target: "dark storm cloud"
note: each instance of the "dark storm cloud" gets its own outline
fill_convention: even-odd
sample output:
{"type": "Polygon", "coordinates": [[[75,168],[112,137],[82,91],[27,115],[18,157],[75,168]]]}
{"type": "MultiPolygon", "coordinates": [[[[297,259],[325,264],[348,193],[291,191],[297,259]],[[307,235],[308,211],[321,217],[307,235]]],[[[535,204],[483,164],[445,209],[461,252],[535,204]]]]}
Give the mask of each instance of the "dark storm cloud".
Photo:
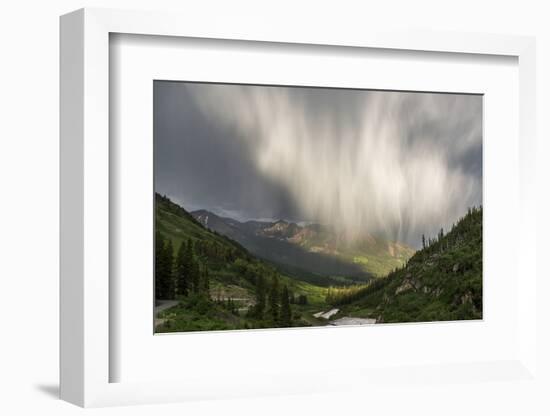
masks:
{"type": "Polygon", "coordinates": [[[155,182],[156,192],[169,195],[189,210],[202,208],[242,219],[249,218],[294,218],[297,213],[290,197],[284,189],[270,179],[258,174],[249,149],[236,139],[238,132],[232,127],[217,125],[203,116],[186,84],[174,82],[155,82],[154,97],[155,182]]]}
{"type": "Polygon", "coordinates": [[[363,231],[378,233],[417,245],[420,233],[433,234],[442,226],[447,227],[472,205],[482,203],[482,97],[472,95],[409,93],[372,91],[155,82],[155,166],[157,191],[168,194],[189,209],[204,208],[239,218],[278,218],[318,221],[338,226],[351,238],[363,231]]]}

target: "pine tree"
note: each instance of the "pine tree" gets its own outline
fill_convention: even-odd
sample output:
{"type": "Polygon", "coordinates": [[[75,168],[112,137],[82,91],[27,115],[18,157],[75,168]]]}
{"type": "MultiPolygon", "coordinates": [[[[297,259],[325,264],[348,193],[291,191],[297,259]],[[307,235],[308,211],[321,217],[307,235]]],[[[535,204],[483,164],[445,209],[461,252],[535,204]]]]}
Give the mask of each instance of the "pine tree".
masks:
{"type": "Polygon", "coordinates": [[[263,276],[259,275],[256,280],[256,295],[255,314],[256,318],[262,320],[264,315],[264,312],[266,304],[266,293],[265,280],[263,276]]]}
{"type": "Polygon", "coordinates": [[[274,324],[279,323],[279,283],[278,276],[274,275],[272,279],[272,283],[269,295],[269,311],[272,320],[274,324]]]}
{"type": "Polygon", "coordinates": [[[289,292],[289,301],[291,305],[296,303],[296,301],[294,292],[290,291],[289,292]]]}
{"type": "Polygon", "coordinates": [[[200,275],[201,288],[200,292],[206,296],[208,298],[210,298],[209,289],[210,291],[209,278],[209,274],[207,266],[203,266],[200,275]]]}
{"type": "Polygon", "coordinates": [[[158,230],[155,237],[155,293],[156,299],[173,299],[175,295],[174,291],[173,258],[173,250],[172,241],[169,239],[165,239],[161,233],[158,230]]]}
{"type": "Polygon", "coordinates": [[[199,294],[201,290],[200,283],[200,267],[195,255],[193,240],[189,239],[187,244],[185,257],[185,261],[187,265],[187,274],[188,286],[190,290],[195,294],[199,294]]]}
{"type": "Polygon", "coordinates": [[[189,275],[189,268],[187,256],[187,246],[185,242],[182,242],[178,251],[176,260],[175,273],[175,277],[177,288],[177,294],[181,296],[187,296],[189,292],[189,287],[190,283],[188,273],[189,275]]]}
{"type": "Polygon", "coordinates": [[[291,311],[289,299],[289,294],[287,286],[285,285],[282,290],[281,298],[280,321],[280,327],[291,327],[291,311]]]}
{"type": "Polygon", "coordinates": [[[163,275],[165,292],[164,294],[166,299],[174,299],[175,295],[174,291],[173,258],[173,247],[171,239],[168,239],[165,245],[164,250],[164,277],[163,275]]]}
{"type": "Polygon", "coordinates": [[[426,235],[422,234],[422,248],[425,249],[426,247],[426,241],[425,236],[426,235]]]}
{"type": "Polygon", "coordinates": [[[301,305],[306,305],[308,304],[308,300],[306,295],[302,294],[301,293],[298,297],[298,304],[301,305]]]}
{"type": "Polygon", "coordinates": [[[193,289],[193,275],[192,277],[193,269],[193,241],[190,239],[188,239],[186,245],[184,257],[185,270],[187,277],[187,282],[188,292],[191,292],[193,289]]]}
{"type": "Polygon", "coordinates": [[[163,277],[164,269],[163,265],[164,237],[158,229],[155,235],[155,299],[164,299],[164,292],[163,283],[164,279],[163,277]]]}
{"type": "Polygon", "coordinates": [[[201,274],[200,265],[195,256],[193,254],[192,258],[190,270],[190,274],[192,283],[193,293],[198,294],[200,294],[202,290],[201,283],[201,274]]]}

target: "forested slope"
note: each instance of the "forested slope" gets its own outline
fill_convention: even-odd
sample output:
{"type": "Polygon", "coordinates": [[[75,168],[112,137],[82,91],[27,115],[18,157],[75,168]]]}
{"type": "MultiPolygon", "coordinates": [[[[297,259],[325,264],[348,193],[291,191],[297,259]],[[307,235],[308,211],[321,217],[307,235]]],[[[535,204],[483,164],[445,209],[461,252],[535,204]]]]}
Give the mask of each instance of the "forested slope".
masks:
{"type": "Polygon", "coordinates": [[[279,272],[275,267],[255,257],[239,244],[226,237],[205,228],[184,209],[166,197],[157,194],[155,202],[156,222],[155,251],[155,295],[157,300],[179,299],[181,305],[163,313],[157,331],[177,331],[225,329],[235,329],[255,327],[291,326],[306,325],[293,310],[307,304],[324,303],[326,289],[293,279],[279,272]]]}
{"type": "Polygon", "coordinates": [[[482,207],[470,209],[446,234],[442,230],[436,238],[427,240],[423,237],[423,248],[415,253],[403,268],[394,271],[385,278],[377,280],[370,285],[361,288],[337,290],[331,290],[327,297],[329,303],[340,306],[344,315],[376,318],[378,322],[397,322],[482,319],[482,207]]]}

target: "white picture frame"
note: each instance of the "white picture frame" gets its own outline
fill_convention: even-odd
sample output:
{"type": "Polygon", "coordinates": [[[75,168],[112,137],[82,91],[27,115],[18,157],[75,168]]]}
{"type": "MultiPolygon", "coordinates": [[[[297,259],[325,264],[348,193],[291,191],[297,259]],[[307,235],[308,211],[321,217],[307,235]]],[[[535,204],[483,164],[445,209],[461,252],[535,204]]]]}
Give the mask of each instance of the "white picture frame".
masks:
{"type": "Polygon", "coordinates": [[[118,358],[110,347],[110,311],[113,307],[109,280],[112,264],[110,257],[110,172],[114,169],[109,146],[110,120],[109,34],[145,35],[268,42],[393,50],[427,51],[446,54],[499,55],[517,58],[519,70],[519,167],[517,264],[524,274],[517,293],[518,343],[515,353],[504,359],[466,363],[442,362],[438,364],[419,362],[412,377],[428,382],[436,380],[459,380],[476,383],[486,379],[536,380],[537,371],[536,352],[536,283],[537,275],[534,245],[536,228],[534,191],[535,163],[535,43],[533,38],[503,35],[415,32],[384,32],[364,30],[359,33],[331,33],[322,28],[313,28],[306,33],[299,28],[279,26],[265,22],[231,22],[216,18],[208,27],[188,16],[174,14],[94,9],[83,9],[61,17],[61,303],[60,307],[61,331],[60,348],[61,398],[82,407],[192,400],[200,398],[241,397],[269,394],[322,392],[371,385],[375,380],[389,382],[407,379],[411,369],[374,368],[353,370],[333,368],[325,372],[324,382],[320,382],[319,373],[281,372],[253,382],[242,377],[228,384],[228,379],[213,380],[196,376],[178,381],[112,382],[110,367],[118,358]],[[343,374],[350,382],[343,384],[329,379],[341,380],[343,374]]]}

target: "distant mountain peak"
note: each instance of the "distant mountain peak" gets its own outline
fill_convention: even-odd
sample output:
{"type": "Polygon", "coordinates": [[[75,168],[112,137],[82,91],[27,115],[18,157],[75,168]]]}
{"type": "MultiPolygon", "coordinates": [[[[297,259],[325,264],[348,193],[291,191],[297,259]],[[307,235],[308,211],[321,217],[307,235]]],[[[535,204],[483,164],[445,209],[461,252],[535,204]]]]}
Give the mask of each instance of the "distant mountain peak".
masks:
{"type": "Polygon", "coordinates": [[[307,260],[309,267],[317,273],[324,274],[343,275],[350,274],[352,269],[356,274],[364,273],[374,275],[383,275],[402,265],[415,251],[403,244],[391,243],[364,233],[354,242],[348,243],[332,227],[314,223],[300,225],[284,219],[269,221],[250,220],[243,222],[230,218],[222,217],[202,208],[191,213],[196,220],[208,229],[215,231],[239,242],[256,255],[280,263],[298,267],[307,260]],[[334,262],[334,267],[325,267],[326,262],[334,262]]]}
{"type": "Polygon", "coordinates": [[[209,210],[205,209],[198,209],[200,210],[193,211],[192,210],[191,215],[206,215],[213,216],[219,218],[225,218],[209,210]]]}

